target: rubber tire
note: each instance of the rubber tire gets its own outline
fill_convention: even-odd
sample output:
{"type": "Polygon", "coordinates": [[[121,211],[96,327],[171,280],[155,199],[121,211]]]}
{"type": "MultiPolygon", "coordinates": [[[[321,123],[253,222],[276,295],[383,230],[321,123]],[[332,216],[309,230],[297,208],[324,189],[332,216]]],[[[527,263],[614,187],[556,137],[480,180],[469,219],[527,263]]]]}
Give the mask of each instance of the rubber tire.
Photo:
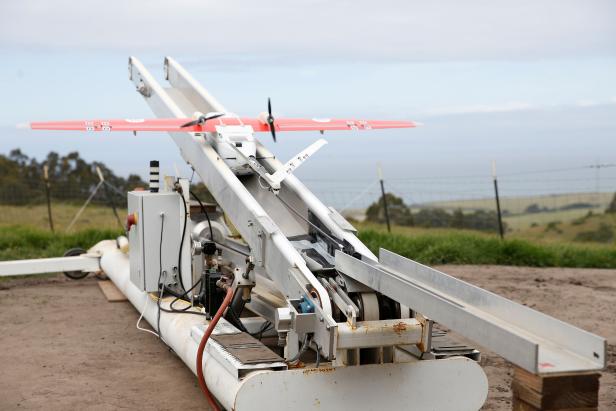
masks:
{"type": "MultiPolygon", "coordinates": [[[[89,272],[77,271],[64,271],[64,275],[73,280],[79,280],[84,278],[90,274],[89,272]]],[[[64,257],[77,256],[81,255],[86,253],[87,251],[81,248],[73,248],[68,250],[64,253],[64,257]]]]}

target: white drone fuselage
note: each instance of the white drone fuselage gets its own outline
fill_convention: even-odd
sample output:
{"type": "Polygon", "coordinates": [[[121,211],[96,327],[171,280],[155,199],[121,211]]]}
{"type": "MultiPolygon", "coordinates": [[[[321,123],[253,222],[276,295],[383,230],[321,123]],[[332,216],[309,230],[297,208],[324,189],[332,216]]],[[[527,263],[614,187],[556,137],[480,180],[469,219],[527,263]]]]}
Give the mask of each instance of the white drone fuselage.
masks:
{"type": "Polygon", "coordinates": [[[206,133],[206,140],[211,143],[214,148],[223,160],[236,175],[242,175],[253,174],[253,170],[245,159],[256,156],[256,144],[254,136],[254,132],[251,126],[226,126],[224,127],[217,127],[217,133],[206,133]],[[238,155],[238,150],[244,157],[238,155]]]}

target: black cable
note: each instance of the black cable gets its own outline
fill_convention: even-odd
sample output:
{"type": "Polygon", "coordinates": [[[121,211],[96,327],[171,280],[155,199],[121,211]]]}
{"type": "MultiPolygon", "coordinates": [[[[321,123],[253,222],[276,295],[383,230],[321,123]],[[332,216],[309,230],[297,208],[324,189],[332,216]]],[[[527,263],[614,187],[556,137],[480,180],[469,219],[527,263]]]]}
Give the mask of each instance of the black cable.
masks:
{"type": "Polygon", "coordinates": [[[175,314],[187,314],[198,315],[202,316],[207,317],[207,314],[201,312],[193,311],[181,311],[175,310],[177,311],[167,309],[163,307],[160,307],[160,310],[164,312],[175,314]]]}
{"type": "Polygon", "coordinates": [[[267,321],[263,323],[263,324],[257,332],[249,334],[254,337],[255,337],[260,340],[261,340],[264,332],[268,331],[273,328],[273,324],[269,321],[267,321]]]}
{"type": "Polygon", "coordinates": [[[184,220],[182,234],[179,248],[178,259],[178,266],[179,280],[182,290],[186,290],[183,283],[182,274],[182,252],[185,235],[186,228],[187,224],[187,219],[188,213],[186,201],[183,194],[179,193],[183,203],[184,209],[184,220]]]}
{"type": "Polygon", "coordinates": [[[247,332],[247,330],[237,314],[233,309],[231,305],[227,308],[227,315],[228,315],[232,318],[232,322],[234,322],[237,327],[243,332],[247,332]]]}
{"type": "MultiPolygon", "coordinates": [[[[192,291],[201,281],[200,279],[189,289],[186,291],[182,281],[181,261],[182,249],[182,245],[184,240],[187,217],[187,207],[186,202],[182,194],[180,193],[183,202],[185,214],[184,225],[184,230],[182,234],[182,239],[180,243],[180,250],[178,260],[180,282],[184,291],[181,295],[174,294],[176,298],[171,302],[170,306],[171,312],[181,312],[186,311],[192,307],[188,306],[181,309],[177,309],[173,307],[177,301],[186,297],[188,293],[192,291]]],[[[211,239],[213,242],[213,232],[210,219],[208,214],[203,204],[199,198],[191,191],[188,193],[193,196],[198,202],[202,210],[206,216],[208,222],[211,239]]]]}
{"type": "Polygon", "coordinates": [[[288,363],[295,363],[299,361],[301,356],[306,350],[310,344],[313,338],[309,338],[309,334],[307,332],[306,334],[301,347],[297,353],[292,359],[288,360],[288,363]]]}
{"type": "Polygon", "coordinates": [[[200,199],[198,198],[194,192],[190,191],[189,194],[192,195],[199,204],[202,211],[205,215],[208,222],[210,234],[210,240],[214,242],[214,239],[212,227],[210,218],[204,205],[200,199]]]}
{"type": "Polygon", "coordinates": [[[187,302],[189,301],[184,300],[184,297],[187,297],[187,294],[192,291],[201,283],[202,279],[200,278],[190,289],[185,291],[183,294],[174,296],[176,297],[170,304],[170,309],[173,311],[185,311],[191,308],[192,308],[192,304],[186,307],[179,309],[177,309],[173,307],[174,303],[175,303],[180,300],[187,302]]]}
{"type": "Polygon", "coordinates": [[[278,195],[276,197],[291,211],[303,220],[308,224],[318,231],[324,236],[328,238],[337,245],[341,249],[345,246],[342,244],[335,238],[326,233],[326,232],[311,222],[300,213],[291,206],[278,195]]]}

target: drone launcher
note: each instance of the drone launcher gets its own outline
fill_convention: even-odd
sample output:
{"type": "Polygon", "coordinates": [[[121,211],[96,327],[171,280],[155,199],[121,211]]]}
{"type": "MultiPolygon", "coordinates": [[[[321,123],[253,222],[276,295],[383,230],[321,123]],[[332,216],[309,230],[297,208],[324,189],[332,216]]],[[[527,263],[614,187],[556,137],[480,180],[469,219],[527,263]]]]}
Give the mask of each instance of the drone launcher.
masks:
{"type": "MultiPolygon", "coordinates": [[[[434,324],[441,325],[493,351],[530,373],[541,374],[601,370],[606,363],[604,339],[383,249],[377,256],[357,238],[355,228],[334,209],[326,206],[292,172],[325,142],[316,143],[284,165],[255,137],[255,133],[276,130],[282,139],[286,131],[368,130],[374,128],[412,127],[415,123],[342,120],[276,120],[271,116],[255,119],[201,113],[230,113],[171,58],[165,59],[164,70],[168,86],[162,87],[136,58],[129,59],[130,79],[158,119],[157,128],[169,132],[184,159],[202,179],[215,202],[193,201],[187,180],[161,176],[150,191],[129,192],[128,251],[113,241],[101,242],[84,256],[47,260],[47,268],[33,262],[12,262],[0,264],[0,274],[32,272],[64,268],[91,270],[95,261],[192,371],[198,374],[221,407],[231,410],[268,409],[274,410],[328,408],[341,403],[345,409],[408,409],[473,410],[481,408],[489,389],[486,377],[478,362],[479,350],[457,342],[434,324]],[[212,327],[220,311],[221,319],[212,327]]],[[[92,122],[89,126],[93,131],[112,131],[116,124],[128,131],[142,131],[151,123],[92,122]]]]}

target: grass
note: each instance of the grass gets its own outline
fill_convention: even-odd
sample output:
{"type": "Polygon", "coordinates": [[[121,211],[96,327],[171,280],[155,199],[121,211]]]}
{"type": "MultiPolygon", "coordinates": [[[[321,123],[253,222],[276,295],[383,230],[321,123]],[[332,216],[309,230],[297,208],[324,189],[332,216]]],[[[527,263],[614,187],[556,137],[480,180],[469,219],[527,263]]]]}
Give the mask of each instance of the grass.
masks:
{"type": "Polygon", "coordinates": [[[87,249],[102,240],[115,238],[122,234],[121,230],[115,229],[97,229],[91,228],[70,234],[56,234],[36,228],[14,225],[16,226],[0,226],[0,260],[8,260],[53,257],[61,256],[69,249],[78,247],[87,249]]]}
{"type": "MultiPolygon", "coordinates": [[[[391,235],[386,233],[384,225],[373,224],[364,222],[356,224],[360,232],[359,238],[376,253],[382,247],[426,264],[487,264],[520,265],[547,267],[581,267],[616,268],[616,247],[608,245],[579,243],[571,243],[578,233],[595,230],[602,224],[616,225],[616,215],[595,215],[572,222],[564,222],[557,225],[558,230],[546,230],[546,224],[526,230],[507,233],[508,239],[502,242],[495,234],[468,230],[436,229],[393,226],[391,235]]],[[[108,207],[89,206],[77,223],[73,233],[64,233],[65,228],[80,207],[68,204],[55,204],[53,209],[56,222],[56,234],[52,234],[48,228],[46,207],[42,205],[26,207],[0,206],[0,260],[53,257],[63,255],[66,250],[76,247],[87,249],[103,239],[115,238],[122,233],[112,212],[108,207]]],[[[125,210],[120,210],[123,219],[125,210]]]]}
{"type": "Polygon", "coordinates": [[[495,236],[471,232],[448,230],[425,232],[414,235],[406,235],[399,232],[390,234],[371,228],[360,230],[359,237],[372,251],[378,254],[378,249],[383,248],[425,264],[483,264],[554,267],[616,268],[616,248],[610,246],[592,245],[580,245],[561,243],[536,243],[520,239],[511,239],[501,240],[495,236]]]}
{"type": "MultiPolygon", "coordinates": [[[[0,227],[19,225],[47,230],[49,227],[48,214],[46,205],[42,204],[38,205],[26,205],[22,206],[0,205],[0,227]]],[[[89,205],[84,211],[72,228],[70,232],[78,232],[88,228],[107,229],[118,229],[119,225],[110,207],[106,207],[97,205],[89,205]]],[[[81,207],[81,205],[62,203],[52,203],[52,213],[56,232],[64,232],[81,207]]],[[[125,221],[126,215],[126,208],[120,207],[118,211],[121,221],[125,221]]]]}

